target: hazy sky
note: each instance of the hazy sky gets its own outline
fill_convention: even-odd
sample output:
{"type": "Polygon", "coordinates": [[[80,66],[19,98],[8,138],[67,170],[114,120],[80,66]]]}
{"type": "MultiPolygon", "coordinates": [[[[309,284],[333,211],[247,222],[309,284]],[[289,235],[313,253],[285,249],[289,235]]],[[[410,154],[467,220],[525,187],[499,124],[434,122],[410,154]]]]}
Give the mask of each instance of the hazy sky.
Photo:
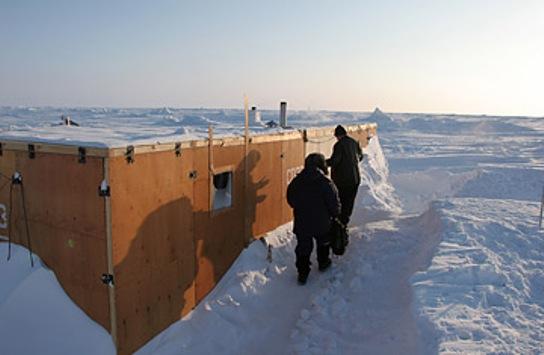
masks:
{"type": "Polygon", "coordinates": [[[408,112],[437,112],[544,115],[544,0],[504,0],[322,1],[315,0],[301,1],[220,1],[50,0],[0,0],[0,105],[107,106],[241,107],[246,92],[252,104],[276,109],[280,100],[288,100],[290,108],[368,111],[378,106],[385,111],[408,112]]]}

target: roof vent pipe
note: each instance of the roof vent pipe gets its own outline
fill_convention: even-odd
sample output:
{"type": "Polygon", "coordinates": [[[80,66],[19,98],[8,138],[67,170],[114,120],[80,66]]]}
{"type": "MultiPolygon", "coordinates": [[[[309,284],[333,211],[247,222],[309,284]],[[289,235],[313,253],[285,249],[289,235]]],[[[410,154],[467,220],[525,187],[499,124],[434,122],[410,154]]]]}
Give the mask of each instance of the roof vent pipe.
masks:
{"type": "Polygon", "coordinates": [[[286,114],[287,106],[287,102],[283,101],[281,102],[280,103],[280,126],[283,128],[287,128],[287,118],[286,114]]]}

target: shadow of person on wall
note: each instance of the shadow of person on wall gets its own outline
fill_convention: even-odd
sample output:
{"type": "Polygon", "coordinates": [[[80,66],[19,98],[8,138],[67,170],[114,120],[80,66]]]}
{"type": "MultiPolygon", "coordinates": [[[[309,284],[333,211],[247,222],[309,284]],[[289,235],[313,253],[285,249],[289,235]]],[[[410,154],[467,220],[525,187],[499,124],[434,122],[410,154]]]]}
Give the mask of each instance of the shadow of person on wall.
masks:
{"type": "Polygon", "coordinates": [[[214,187],[206,172],[198,172],[200,182],[188,178],[189,171],[183,171],[183,177],[176,176],[174,180],[184,184],[190,184],[177,199],[166,201],[173,192],[167,191],[170,186],[157,186],[154,191],[139,191],[138,196],[129,200],[131,211],[151,210],[138,227],[134,221],[120,222],[118,233],[124,233],[123,224],[127,225],[125,238],[131,234],[130,230],[136,230],[121,262],[115,265],[115,279],[119,353],[133,352],[187,313],[210,292],[236,259],[248,242],[255,219],[256,205],[266,200],[267,196],[258,192],[270,182],[265,177],[254,183],[251,174],[261,159],[259,151],[252,150],[235,168],[232,175],[231,189],[232,196],[231,205],[215,212],[211,197],[207,208],[195,209],[195,194],[210,195],[214,187]],[[248,180],[244,182],[247,171],[248,180]],[[153,210],[154,205],[160,206],[153,210]]]}
{"type": "Polygon", "coordinates": [[[193,232],[192,204],[190,197],[184,196],[176,200],[165,203],[148,215],[138,229],[123,260],[115,266],[116,309],[117,315],[119,353],[131,353],[188,311],[194,306],[194,288],[195,262],[193,232]]]}
{"type": "MultiPolygon", "coordinates": [[[[257,193],[268,184],[268,180],[264,178],[257,182],[253,182],[252,173],[261,159],[260,153],[252,149],[245,158],[241,160],[234,170],[231,183],[232,203],[230,207],[214,209],[213,197],[210,202],[209,211],[198,211],[195,215],[195,244],[197,259],[197,275],[196,290],[197,300],[204,298],[224,274],[236,259],[240,253],[252,239],[251,228],[256,221],[255,216],[256,206],[264,201],[268,196],[257,193]],[[247,167],[247,182],[244,178],[247,167]]],[[[217,165],[215,168],[220,169],[217,165]]]]}
{"type": "MultiPolygon", "coordinates": [[[[255,172],[255,169],[261,159],[260,151],[252,150],[248,153],[247,160],[248,177],[246,186],[247,200],[247,211],[246,211],[248,223],[247,238],[246,242],[250,243],[253,239],[252,232],[256,223],[256,214],[257,206],[265,201],[269,197],[265,194],[259,194],[259,191],[266,187],[270,181],[268,177],[262,177],[256,182],[253,181],[252,173],[255,172]]],[[[240,165],[244,166],[245,162],[243,161],[240,165]]]]}

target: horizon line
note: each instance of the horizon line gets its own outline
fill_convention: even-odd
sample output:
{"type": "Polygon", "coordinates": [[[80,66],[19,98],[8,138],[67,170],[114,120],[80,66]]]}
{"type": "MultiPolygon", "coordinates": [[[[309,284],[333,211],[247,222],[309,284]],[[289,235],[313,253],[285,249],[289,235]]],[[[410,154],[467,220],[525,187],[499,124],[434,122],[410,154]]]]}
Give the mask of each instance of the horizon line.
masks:
{"type": "MultiPolygon", "coordinates": [[[[290,108],[287,105],[287,112],[291,111],[300,112],[325,112],[366,113],[371,114],[378,110],[383,113],[388,114],[401,114],[443,116],[459,116],[482,117],[495,117],[514,118],[518,117],[533,118],[544,118],[544,112],[541,116],[533,114],[512,114],[480,113],[471,112],[471,113],[446,112],[430,111],[391,111],[383,110],[377,106],[372,110],[359,110],[318,108],[314,109],[310,108],[303,109],[299,108],[290,108]]],[[[127,106],[123,105],[117,106],[104,105],[106,106],[92,105],[76,105],[72,106],[68,105],[18,105],[0,104],[0,109],[11,108],[24,108],[47,109],[131,109],[135,110],[140,109],[161,109],[192,110],[244,110],[243,105],[239,106],[212,107],[187,107],[164,105],[140,106],[127,106]]],[[[254,105],[248,107],[256,106],[258,110],[265,111],[279,111],[279,103],[277,108],[271,108],[267,106],[261,107],[254,105]]]]}

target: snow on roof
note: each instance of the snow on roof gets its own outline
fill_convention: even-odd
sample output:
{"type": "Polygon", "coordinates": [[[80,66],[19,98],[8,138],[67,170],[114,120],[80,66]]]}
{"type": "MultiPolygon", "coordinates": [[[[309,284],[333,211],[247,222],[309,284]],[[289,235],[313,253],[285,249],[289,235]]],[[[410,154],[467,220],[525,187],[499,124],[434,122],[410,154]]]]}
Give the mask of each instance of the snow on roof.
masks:
{"type": "MultiPolygon", "coordinates": [[[[240,109],[223,109],[125,108],[64,108],[0,107],[0,141],[4,140],[71,145],[78,146],[117,148],[132,145],[168,143],[203,139],[207,138],[208,125],[214,126],[214,137],[235,136],[242,136],[244,131],[244,112],[240,109]],[[67,119],[73,125],[66,125],[67,119]]],[[[369,123],[377,123],[380,130],[416,130],[430,133],[461,132],[466,134],[499,133],[509,134],[522,131],[529,133],[534,130],[544,130],[543,120],[539,118],[411,114],[387,114],[376,108],[373,113],[365,112],[305,111],[288,111],[288,124],[295,129],[330,126],[340,124],[351,125],[369,123]]],[[[261,110],[259,121],[250,119],[250,129],[252,134],[267,134],[286,131],[279,127],[268,128],[265,123],[272,121],[277,123],[279,119],[279,110],[261,110]]]]}
{"type": "MultiPolygon", "coordinates": [[[[114,148],[130,145],[166,143],[177,141],[187,141],[207,138],[208,125],[214,126],[214,136],[242,136],[244,131],[244,111],[239,109],[173,109],[169,108],[157,109],[67,108],[24,108],[2,107],[0,111],[0,140],[26,141],[85,146],[114,148]],[[66,125],[67,117],[73,125],[66,125]]],[[[356,117],[352,114],[341,114],[322,112],[311,113],[303,112],[289,112],[289,124],[294,128],[333,125],[339,123],[356,123],[361,116],[369,116],[363,114],[356,117]]],[[[285,130],[279,127],[267,127],[266,122],[279,122],[279,113],[273,110],[261,111],[261,123],[251,120],[250,129],[252,134],[278,133],[285,130]]]]}

